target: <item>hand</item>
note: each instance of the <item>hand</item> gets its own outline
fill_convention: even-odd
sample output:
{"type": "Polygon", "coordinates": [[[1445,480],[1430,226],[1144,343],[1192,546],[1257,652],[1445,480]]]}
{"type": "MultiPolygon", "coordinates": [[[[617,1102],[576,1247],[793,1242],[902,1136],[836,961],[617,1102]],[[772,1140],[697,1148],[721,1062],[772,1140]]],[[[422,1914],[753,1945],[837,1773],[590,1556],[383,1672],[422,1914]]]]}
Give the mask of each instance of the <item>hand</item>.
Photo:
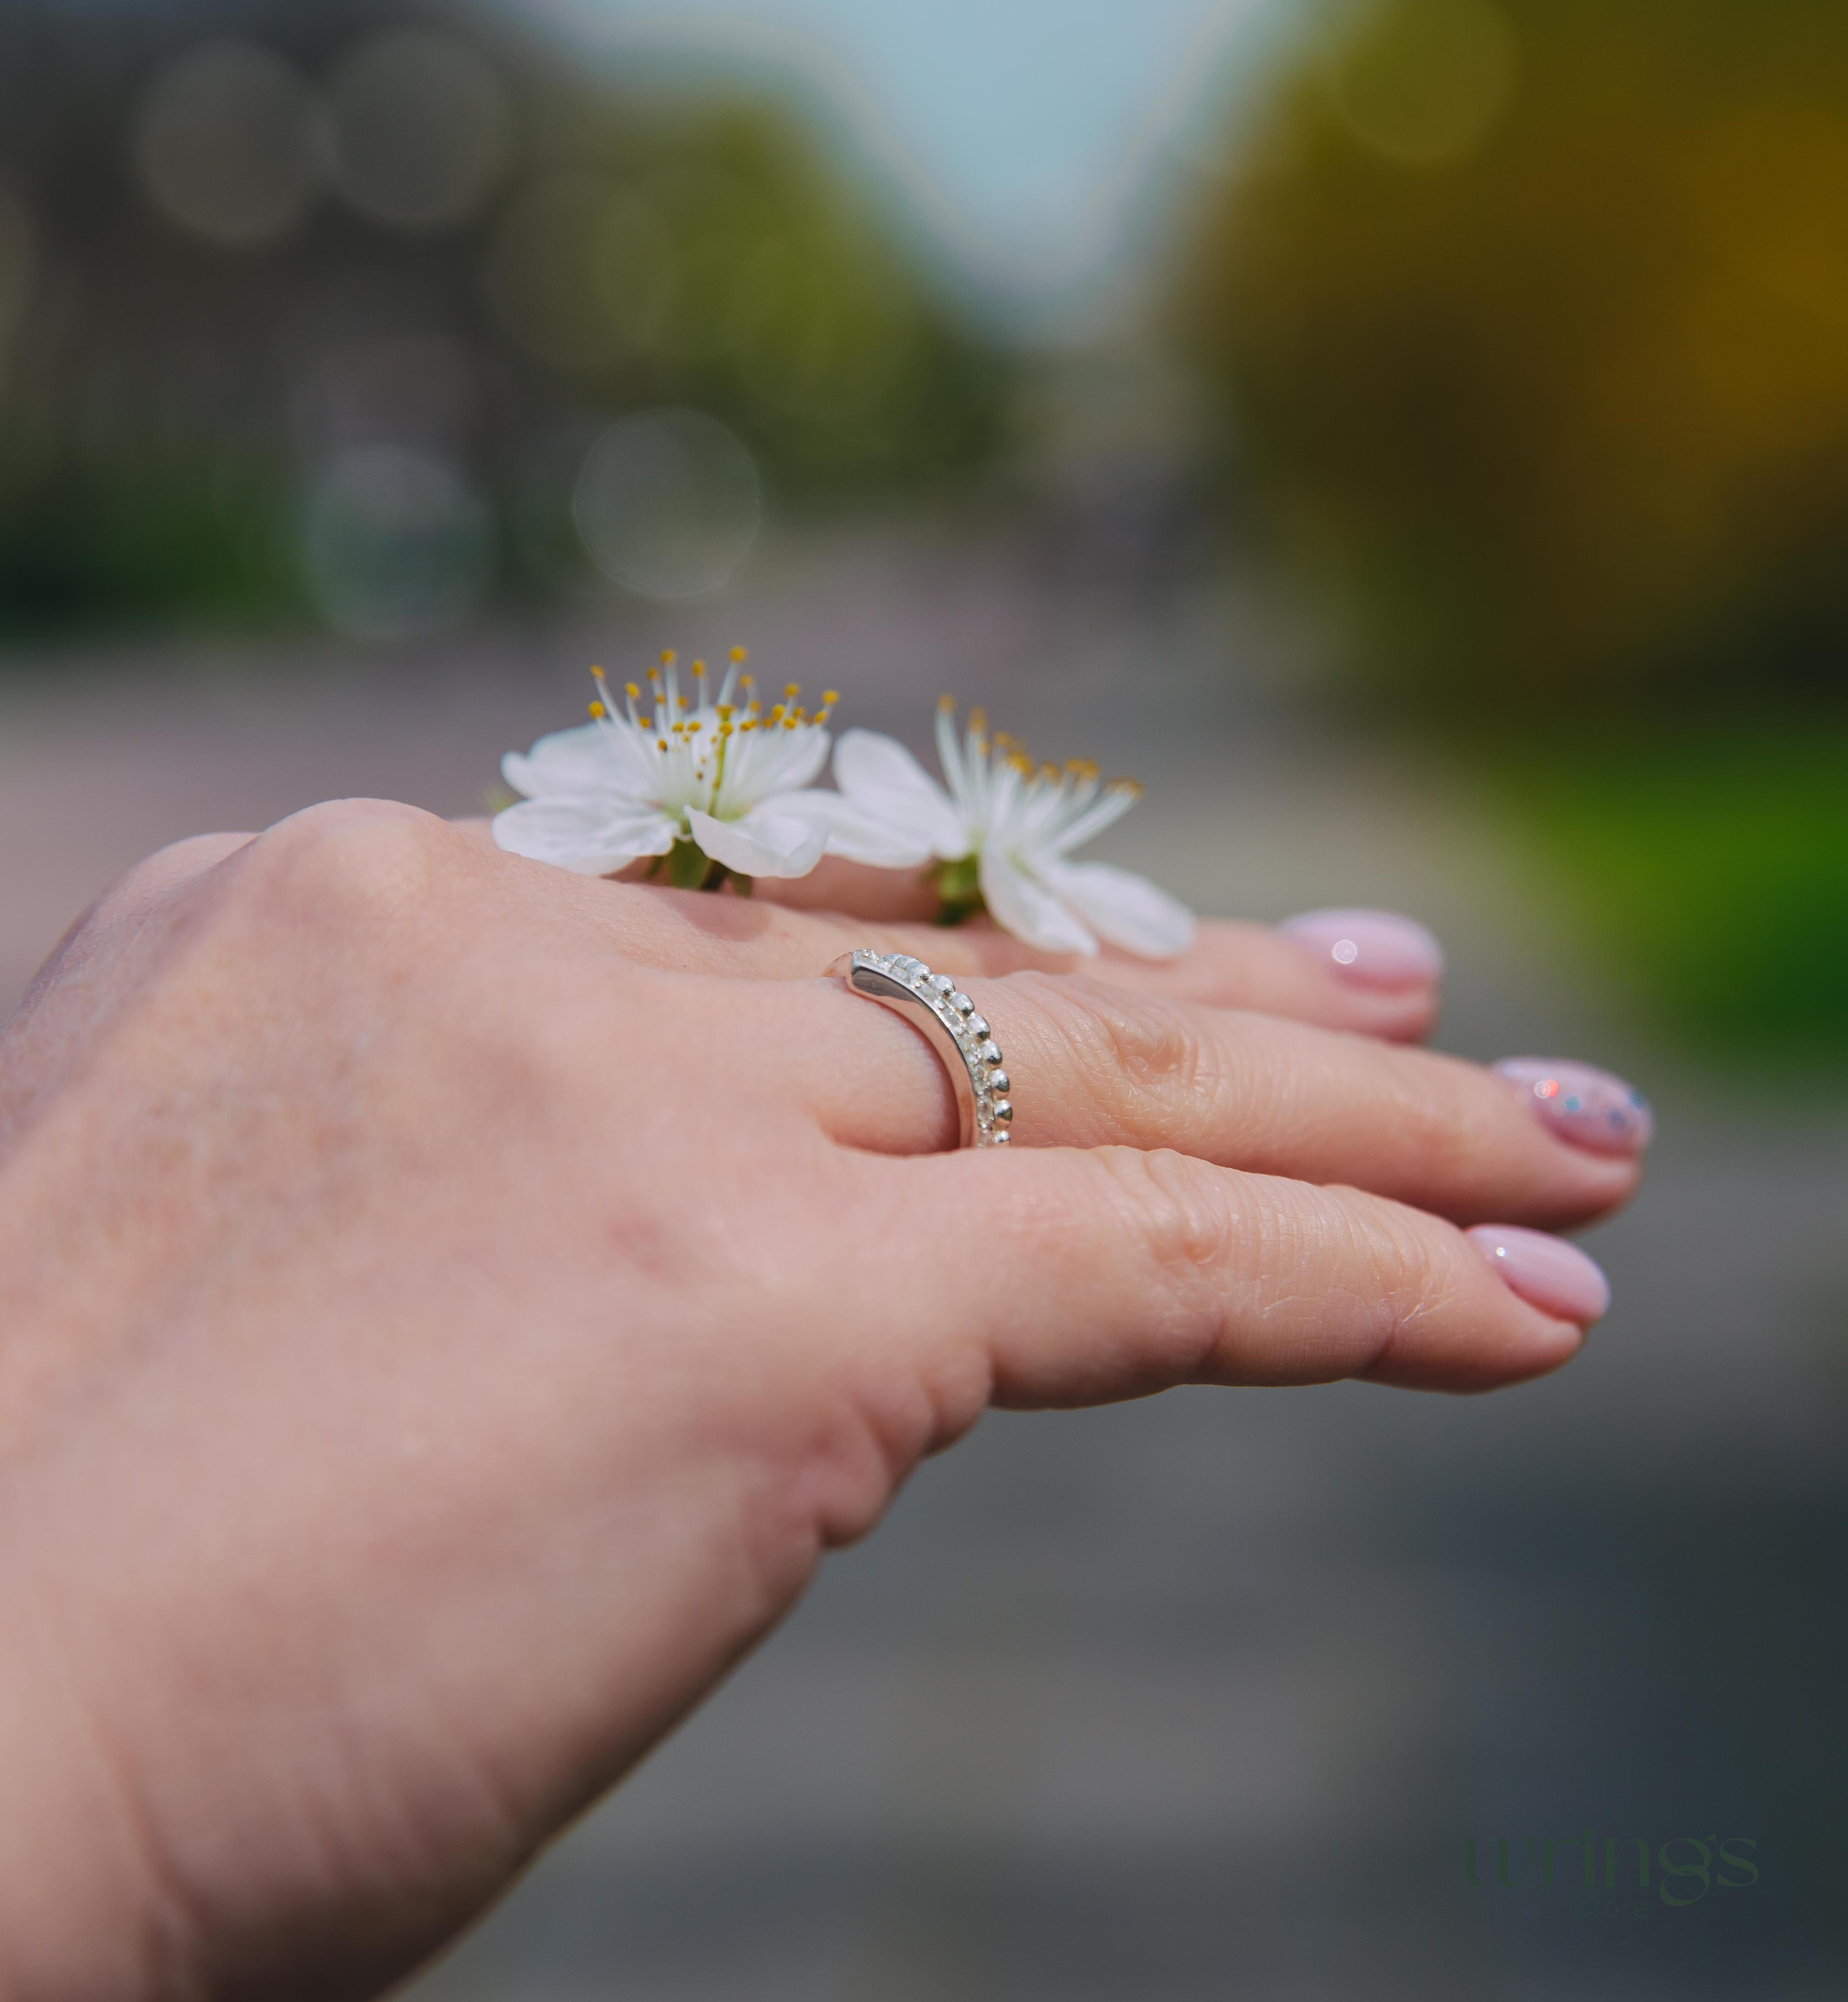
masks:
{"type": "MultiPolygon", "coordinates": [[[[1563,1283],[1543,1310],[1512,1289],[1458,1222],[1564,1223],[1610,1209],[1634,1187],[1636,1159],[1569,1145],[1487,1072],[1341,1032],[1074,976],[999,972],[1013,949],[990,934],[930,933],[915,950],[961,975],[1009,1053],[1019,1145],[950,1154],[952,1100],[938,1061],[911,1027],[816,974],[878,924],[581,880],[496,853],[410,808],[352,802],[304,813],[256,839],[187,844],[143,866],[68,940],[0,1047],[0,1575],[11,1641],[0,1680],[0,1993],[16,1997],[371,1994],[451,1936],[564,1822],[628,1768],[790,1606],[825,1550],[864,1534],[917,1460],[966,1432],[985,1406],[1093,1403],[1184,1382],[1305,1383],[1353,1374],[1412,1386],[1480,1389],[1553,1369],[1576,1349],[1592,1309],[1563,1283]]],[[[1219,940],[1180,984],[1262,999],[1264,960],[1219,940]]]]}

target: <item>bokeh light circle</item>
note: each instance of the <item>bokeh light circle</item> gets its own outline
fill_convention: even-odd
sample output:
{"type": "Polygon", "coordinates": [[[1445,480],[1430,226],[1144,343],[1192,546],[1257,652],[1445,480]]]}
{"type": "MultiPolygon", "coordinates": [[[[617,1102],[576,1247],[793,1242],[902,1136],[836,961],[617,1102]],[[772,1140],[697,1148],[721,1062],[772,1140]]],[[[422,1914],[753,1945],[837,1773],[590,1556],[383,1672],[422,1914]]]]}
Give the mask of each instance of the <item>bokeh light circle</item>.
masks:
{"type": "Polygon", "coordinates": [[[227,249],[254,249],[281,237],[306,214],[319,190],[326,155],[326,121],[319,100],[305,79],[274,53],[254,43],[225,39],[195,44],[159,71],[144,90],[131,129],[131,153],[141,184],[155,205],[172,224],[227,249]]]}
{"type": "Polygon", "coordinates": [[[336,171],[340,190],[354,206],[374,221],[404,230],[435,229],[458,224],[475,212],[504,169],[512,152],[513,120],[506,89],[487,59],[455,36],[419,29],[382,31],[366,39],[340,65],[330,82],[336,171]]]}
{"type": "Polygon", "coordinates": [[[454,467],[432,454],[396,445],[371,445],[340,454],[323,469],[309,495],[303,521],[302,560],[307,584],[319,611],[335,630],[361,639],[389,639],[440,629],[462,621],[476,607],[487,584],[493,560],[492,522],[486,502],[454,467]]]}
{"type": "Polygon", "coordinates": [[[756,538],[762,516],[761,483],[755,458],[735,434],[708,414],[691,410],[668,408],[639,413],[610,427],[590,449],[576,483],[572,511],[581,538],[596,567],[611,581],[637,595],[666,600],[698,597],[722,588],[756,538]]]}

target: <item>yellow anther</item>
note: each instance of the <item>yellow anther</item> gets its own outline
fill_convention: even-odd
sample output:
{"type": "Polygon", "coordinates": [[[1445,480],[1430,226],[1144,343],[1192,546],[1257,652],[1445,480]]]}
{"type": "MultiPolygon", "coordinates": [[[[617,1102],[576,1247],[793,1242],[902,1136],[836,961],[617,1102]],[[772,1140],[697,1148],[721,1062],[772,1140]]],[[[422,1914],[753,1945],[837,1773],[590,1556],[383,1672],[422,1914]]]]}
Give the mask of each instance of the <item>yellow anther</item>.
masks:
{"type": "Polygon", "coordinates": [[[940,696],[938,706],[940,712],[947,715],[954,714],[956,706],[956,699],[953,696],[946,694],[940,696]]]}
{"type": "Polygon", "coordinates": [[[631,701],[640,699],[641,692],[639,686],[632,681],[625,685],[625,693],[631,701]]]}
{"type": "Polygon", "coordinates": [[[600,682],[603,681],[605,678],[605,670],[601,665],[593,664],[590,669],[594,678],[600,682]]]}
{"type": "Polygon", "coordinates": [[[1131,778],[1117,778],[1109,782],[1106,790],[1112,793],[1126,794],[1135,799],[1139,799],[1143,796],[1145,789],[1140,782],[1131,778]]]}
{"type": "Polygon", "coordinates": [[[658,669],[650,668],[647,672],[647,678],[650,685],[658,689],[661,681],[661,676],[658,669]]]}
{"type": "Polygon", "coordinates": [[[692,663],[692,671],[696,677],[703,677],[706,671],[706,664],[703,659],[696,659],[692,663]]]}
{"type": "Polygon", "coordinates": [[[593,700],[588,706],[588,713],[593,719],[601,719],[608,713],[605,704],[600,700],[593,700]]]}
{"type": "Polygon", "coordinates": [[[739,678],[738,685],[741,690],[748,692],[755,688],[755,678],[748,675],[743,675],[739,678]]]}
{"type": "Polygon", "coordinates": [[[657,741],[657,749],[664,754],[668,752],[669,747],[666,741],[657,741]]]}
{"type": "Polygon", "coordinates": [[[716,713],[721,720],[728,720],[736,712],[734,705],[720,703],[716,706],[716,713]]]}
{"type": "Polygon", "coordinates": [[[792,701],[800,694],[800,685],[793,682],[786,685],[784,693],[786,699],[792,701]]]}
{"type": "Polygon", "coordinates": [[[986,736],[988,724],[985,710],[978,707],[971,710],[968,724],[969,733],[978,739],[986,736]]]}
{"type": "Polygon", "coordinates": [[[673,666],[677,663],[678,657],[676,650],[672,649],[667,649],[663,651],[660,657],[661,667],[664,668],[673,666]]]}
{"type": "Polygon", "coordinates": [[[748,650],[743,646],[734,646],[730,650],[729,657],[734,664],[741,665],[749,658],[748,650]]]}
{"type": "Polygon", "coordinates": [[[825,706],[832,706],[840,700],[839,692],[830,689],[824,692],[823,702],[825,706]]]}

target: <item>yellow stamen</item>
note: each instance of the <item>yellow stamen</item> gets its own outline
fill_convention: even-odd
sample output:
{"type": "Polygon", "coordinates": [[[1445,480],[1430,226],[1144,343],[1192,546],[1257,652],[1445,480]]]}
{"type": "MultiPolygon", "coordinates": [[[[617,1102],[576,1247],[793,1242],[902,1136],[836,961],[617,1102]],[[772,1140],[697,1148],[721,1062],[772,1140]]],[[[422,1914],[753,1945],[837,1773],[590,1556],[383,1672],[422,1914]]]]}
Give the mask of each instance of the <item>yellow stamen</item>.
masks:
{"type": "Polygon", "coordinates": [[[800,685],[792,682],[786,685],[784,692],[786,699],[792,701],[800,694],[800,685]]]}
{"type": "Polygon", "coordinates": [[[678,654],[674,649],[668,649],[664,650],[661,656],[661,665],[664,668],[673,666],[678,662],[678,654]]]}
{"type": "Polygon", "coordinates": [[[692,671],[696,676],[703,678],[706,671],[706,664],[703,659],[696,659],[692,664],[692,671]]]}
{"type": "Polygon", "coordinates": [[[1131,778],[1118,778],[1109,782],[1106,790],[1112,793],[1124,793],[1138,800],[1144,795],[1145,789],[1140,782],[1131,778]]]}
{"type": "Polygon", "coordinates": [[[608,713],[605,706],[601,700],[593,700],[588,706],[588,713],[592,718],[601,720],[608,713]]]}
{"type": "Polygon", "coordinates": [[[633,682],[625,684],[625,693],[631,701],[640,699],[641,692],[638,685],[633,682]]]}
{"type": "Polygon", "coordinates": [[[947,715],[954,714],[956,706],[956,699],[952,696],[946,694],[940,696],[938,706],[940,711],[947,715]]]}
{"type": "Polygon", "coordinates": [[[823,702],[825,706],[832,706],[838,703],[840,699],[839,692],[832,689],[825,691],[823,702]]]}
{"type": "Polygon", "coordinates": [[[755,689],[755,678],[748,674],[739,677],[738,686],[742,691],[748,692],[755,689]]]}
{"type": "Polygon", "coordinates": [[[734,646],[730,650],[729,657],[734,664],[741,665],[749,658],[748,650],[742,646],[734,646]]]}

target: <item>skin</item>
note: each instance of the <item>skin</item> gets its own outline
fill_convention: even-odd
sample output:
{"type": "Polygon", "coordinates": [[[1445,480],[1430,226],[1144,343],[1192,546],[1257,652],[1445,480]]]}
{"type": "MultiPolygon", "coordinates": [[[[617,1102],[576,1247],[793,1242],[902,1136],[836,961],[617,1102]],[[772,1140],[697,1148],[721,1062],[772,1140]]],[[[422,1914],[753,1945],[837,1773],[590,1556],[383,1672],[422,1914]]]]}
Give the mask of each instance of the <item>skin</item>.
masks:
{"type": "Polygon", "coordinates": [[[990,934],[906,925],[908,885],[838,870],[800,891],[833,911],[584,880],[507,856],[406,807],[350,801],[163,853],[114,888],[63,944],[0,1044],[0,1575],[9,1634],[0,1673],[0,1995],[12,1998],[371,1996],[453,1936],[560,1827],[619,1777],[792,1606],[826,1551],[866,1534],[919,1459],[959,1439],[989,1406],[1085,1405],[1184,1383],[1302,1383],[1353,1376],[1424,1389],[1489,1389],[1560,1365],[1583,1334],[1516,1299],[1456,1226],[1484,1219],[1556,1226],[1606,1212],[1632,1192],[1637,1167],[1564,1144],[1478,1069],[1390,1042],[1429,1024],[1435,994],[1353,990],[1289,941],[1257,928],[1208,926],[1189,961],[1166,969],[1109,957],[1077,974],[990,934]],[[950,1153],[954,1110],[941,1067],[913,1028],[818,975],[842,950],[908,949],[961,978],[1007,1050],[1020,1132],[1006,1152],[950,1153]]]}

